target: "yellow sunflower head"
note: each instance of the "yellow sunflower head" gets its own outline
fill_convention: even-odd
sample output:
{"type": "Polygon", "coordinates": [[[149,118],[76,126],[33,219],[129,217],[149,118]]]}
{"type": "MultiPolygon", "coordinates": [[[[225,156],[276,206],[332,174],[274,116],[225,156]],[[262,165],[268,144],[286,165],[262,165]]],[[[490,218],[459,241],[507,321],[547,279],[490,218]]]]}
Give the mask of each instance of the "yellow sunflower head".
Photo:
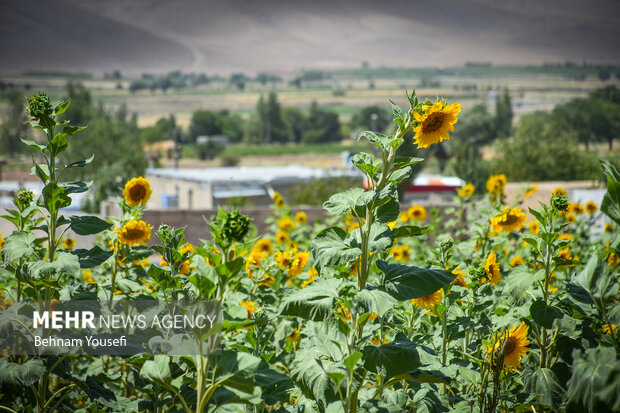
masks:
{"type": "Polygon", "coordinates": [[[285,232],[281,231],[275,235],[275,240],[277,244],[282,245],[286,244],[290,239],[289,235],[285,232]]]}
{"type": "Polygon", "coordinates": [[[134,246],[140,244],[146,244],[149,240],[151,236],[151,226],[141,220],[131,220],[124,224],[122,228],[116,231],[118,235],[118,239],[121,244],[134,246]]]}
{"type": "Polygon", "coordinates": [[[596,213],[598,209],[598,207],[596,203],[592,201],[588,201],[585,205],[584,207],[586,212],[590,215],[592,215],[596,213]]]}
{"type": "Polygon", "coordinates": [[[151,187],[149,181],[142,177],[133,178],[127,182],[123,191],[123,195],[126,202],[131,206],[145,206],[152,194],[151,187]]]}
{"type": "Polygon", "coordinates": [[[272,254],[274,249],[273,245],[269,239],[261,239],[256,242],[256,243],[253,248],[253,252],[259,253],[263,256],[267,256],[272,254]]]}
{"type": "Polygon", "coordinates": [[[538,185],[534,185],[530,187],[529,187],[524,194],[524,197],[527,198],[528,198],[536,192],[538,188],[538,185]]]}
{"type": "Polygon", "coordinates": [[[427,217],[427,213],[426,209],[422,206],[418,205],[413,205],[407,212],[407,214],[410,220],[419,221],[424,221],[427,217]]]}
{"type": "Polygon", "coordinates": [[[452,274],[458,275],[454,281],[454,285],[457,285],[462,287],[469,288],[469,285],[465,278],[470,279],[461,271],[460,267],[456,267],[452,272],[452,274]]]}
{"type": "Polygon", "coordinates": [[[575,215],[579,215],[583,213],[584,211],[584,209],[582,205],[578,203],[570,203],[568,206],[567,211],[575,215]]]}
{"type": "Polygon", "coordinates": [[[529,232],[535,235],[539,234],[540,230],[540,223],[537,221],[531,221],[528,225],[529,232]]]}
{"type": "Polygon", "coordinates": [[[461,109],[460,103],[447,104],[437,101],[432,106],[424,105],[421,113],[416,110],[412,112],[413,116],[417,122],[417,126],[414,127],[414,142],[420,148],[428,148],[429,146],[449,139],[449,132],[454,131],[454,125],[459,121],[457,117],[461,109]]]}
{"type": "Polygon", "coordinates": [[[459,197],[464,199],[469,197],[473,195],[475,191],[475,188],[473,184],[469,183],[468,183],[459,189],[459,197]]]}
{"type": "MultiPolygon", "coordinates": [[[[604,226],[604,232],[612,233],[614,230],[614,228],[612,224],[610,223],[606,223],[604,226]]],[[[0,246],[1,248],[1,243],[0,246]]]]}
{"type": "Polygon", "coordinates": [[[503,365],[508,368],[517,369],[521,367],[521,360],[528,352],[530,342],[527,337],[529,330],[529,328],[523,321],[519,326],[515,325],[506,333],[502,340],[498,340],[493,347],[488,349],[488,352],[497,351],[501,343],[504,342],[503,351],[504,349],[504,361],[503,365]]]}
{"type": "Polygon", "coordinates": [[[406,211],[402,211],[404,212],[401,212],[399,218],[401,222],[405,223],[409,221],[409,217],[407,212],[406,211]]]}
{"type": "Polygon", "coordinates": [[[510,261],[510,265],[513,267],[524,264],[524,261],[522,257],[518,256],[514,256],[510,261]]]}
{"type": "Polygon", "coordinates": [[[290,217],[286,216],[285,216],[277,222],[277,225],[280,229],[281,230],[285,232],[289,232],[295,225],[295,222],[290,219],[290,217]]]}
{"type": "Polygon", "coordinates": [[[253,301],[248,301],[244,300],[240,302],[239,306],[243,307],[247,310],[248,318],[252,318],[255,311],[259,309],[259,307],[257,307],[253,301]]]}
{"type": "Polygon", "coordinates": [[[443,289],[440,289],[435,292],[427,296],[414,299],[411,300],[412,304],[418,307],[428,310],[432,310],[439,304],[440,304],[443,298],[443,289]]]}
{"type": "Polygon", "coordinates": [[[510,233],[516,230],[520,230],[525,224],[527,218],[524,212],[520,209],[515,207],[510,209],[507,205],[504,209],[503,213],[491,218],[490,226],[492,227],[495,232],[505,231],[506,233],[510,233]]]}
{"type": "Polygon", "coordinates": [[[92,277],[92,272],[88,269],[84,271],[83,275],[83,279],[88,283],[95,283],[95,281],[92,277]]]}
{"type": "Polygon", "coordinates": [[[572,224],[576,222],[576,217],[573,213],[569,212],[565,212],[563,215],[567,223],[572,224]]]}
{"type": "Polygon", "coordinates": [[[306,251],[302,252],[295,251],[294,253],[293,260],[290,266],[287,276],[294,279],[303,272],[304,268],[308,264],[309,260],[310,253],[306,251]]]}
{"type": "Polygon", "coordinates": [[[65,250],[69,250],[69,251],[73,250],[75,246],[76,240],[72,238],[66,238],[63,242],[63,244],[62,245],[65,250]]]}
{"type": "Polygon", "coordinates": [[[488,256],[486,260],[485,266],[486,276],[481,280],[483,283],[488,282],[492,285],[498,285],[500,280],[501,280],[500,267],[499,263],[497,262],[496,255],[493,250],[488,256]]]}
{"type": "Polygon", "coordinates": [[[272,201],[273,200],[275,205],[279,208],[283,208],[285,205],[284,201],[280,193],[276,191],[272,197],[272,201]]]}
{"type": "Polygon", "coordinates": [[[486,186],[487,190],[491,197],[494,201],[503,197],[504,191],[507,181],[505,174],[497,174],[495,175],[491,175],[487,181],[486,186]]]}
{"type": "Polygon", "coordinates": [[[295,222],[297,222],[299,224],[305,224],[307,221],[307,215],[305,212],[301,211],[300,211],[296,213],[295,218],[295,222]]]}

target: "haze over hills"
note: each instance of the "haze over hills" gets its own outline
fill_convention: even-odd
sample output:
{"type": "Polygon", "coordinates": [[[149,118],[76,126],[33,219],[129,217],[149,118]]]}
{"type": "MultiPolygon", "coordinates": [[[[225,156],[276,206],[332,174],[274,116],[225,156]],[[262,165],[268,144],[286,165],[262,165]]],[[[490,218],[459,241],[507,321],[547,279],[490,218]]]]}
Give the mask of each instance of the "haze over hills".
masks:
{"type": "Polygon", "coordinates": [[[118,0],[96,1],[70,0],[0,0],[0,71],[49,70],[103,72],[117,69],[130,74],[176,70],[226,74],[233,72],[255,73],[262,71],[285,73],[304,68],[332,68],[357,67],[365,60],[372,66],[417,66],[460,65],[468,61],[488,61],[497,64],[517,64],[572,61],[577,62],[620,63],[620,2],[613,0],[591,0],[587,2],[575,0],[444,0],[437,2],[394,0],[379,2],[372,0],[338,0],[306,2],[267,0],[200,1],[196,0],[118,0]]]}

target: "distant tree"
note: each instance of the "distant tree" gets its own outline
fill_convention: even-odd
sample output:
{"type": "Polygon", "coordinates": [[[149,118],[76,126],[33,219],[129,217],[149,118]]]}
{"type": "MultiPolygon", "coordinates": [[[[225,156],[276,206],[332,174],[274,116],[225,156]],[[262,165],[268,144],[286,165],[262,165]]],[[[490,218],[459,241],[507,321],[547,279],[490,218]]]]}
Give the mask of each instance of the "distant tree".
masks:
{"type": "Polygon", "coordinates": [[[304,131],[302,135],[302,141],[305,143],[319,143],[340,141],[342,138],[340,131],[340,125],[337,114],[321,110],[315,100],[311,105],[309,113],[305,123],[304,131]]]}
{"type": "Polygon", "coordinates": [[[611,75],[610,71],[607,69],[602,68],[598,71],[597,75],[600,80],[604,82],[610,79],[611,75]]]}
{"type": "Polygon", "coordinates": [[[248,79],[243,73],[235,73],[230,76],[229,83],[234,86],[241,90],[245,89],[245,86],[248,79]]]}
{"type": "Polygon", "coordinates": [[[24,92],[18,89],[12,89],[7,92],[8,108],[6,120],[2,124],[0,130],[0,145],[1,153],[7,153],[12,157],[23,150],[24,146],[20,138],[27,138],[29,129],[30,129],[25,123],[27,119],[24,108],[26,102],[24,92]]]}
{"type": "Polygon", "coordinates": [[[303,132],[306,120],[306,118],[302,111],[295,107],[288,107],[283,109],[283,116],[287,125],[289,133],[289,141],[297,143],[301,142],[303,132]]]}
{"type": "Polygon", "coordinates": [[[76,86],[70,83],[67,87],[67,95],[71,100],[71,104],[67,110],[63,115],[63,119],[69,119],[73,125],[82,125],[84,124],[94,117],[95,111],[90,93],[87,89],[80,85],[76,86]]]}
{"type": "Polygon", "coordinates": [[[620,90],[614,85],[609,85],[602,88],[596,89],[590,92],[589,96],[596,99],[603,100],[615,103],[620,104],[620,90]]]}
{"type": "Polygon", "coordinates": [[[302,87],[302,80],[300,77],[296,77],[296,78],[289,82],[290,85],[297,88],[297,89],[301,89],[302,87]]]}
{"type": "Polygon", "coordinates": [[[274,142],[284,142],[288,141],[289,135],[286,125],[283,118],[280,105],[277,100],[277,96],[275,92],[270,92],[266,100],[261,96],[257,104],[256,110],[260,126],[259,137],[259,141],[268,144],[274,142]]]}
{"type": "Polygon", "coordinates": [[[354,128],[360,128],[366,130],[373,130],[376,132],[382,132],[390,125],[392,117],[390,113],[384,108],[377,106],[368,106],[361,109],[358,113],[354,115],[351,121],[351,126],[354,128]],[[373,122],[373,115],[376,115],[376,118],[373,122]]]}
{"type": "Polygon", "coordinates": [[[598,166],[595,158],[588,153],[579,149],[575,134],[568,130],[559,132],[548,114],[533,114],[521,117],[515,136],[511,140],[503,141],[497,161],[496,170],[504,172],[509,180],[523,181],[565,180],[590,179],[598,174],[598,166]]]}
{"type": "Polygon", "coordinates": [[[219,119],[221,134],[222,134],[228,137],[233,141],[239,141],[243,138],[244,124],[244,120],[238,115],[231,114],[227,111],[221,111],[219,119]]]}
{"type": "Polygon", "coordinates": [[[192,142],[195,142],[198,136],[205,136],[222,134],[220,119],[220,116],[218,112],[203,110],[193,112],[189,128],[189,137],[192,142]]]}
{"type": "Polygon", "coordinates": [[[510,95],[507,89],[505,89],[500,98],[496,102],[495,124],[495,128],[497,136],[506,138],[511,136],[512,128],[513,111],[512,111],[510,95]]]}

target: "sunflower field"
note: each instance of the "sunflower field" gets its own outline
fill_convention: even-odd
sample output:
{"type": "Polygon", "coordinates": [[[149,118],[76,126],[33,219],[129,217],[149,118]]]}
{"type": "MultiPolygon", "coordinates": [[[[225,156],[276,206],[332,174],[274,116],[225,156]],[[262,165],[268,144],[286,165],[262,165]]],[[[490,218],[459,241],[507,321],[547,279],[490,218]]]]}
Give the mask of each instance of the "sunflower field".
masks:
{"type": "Polygon", "coordinates": [[[449,412],[620,412],[620,334],[619,276],[620,174],[610,163],[600,163],[608,185],[602,204],[571,202],[561,188],[537,208],[525,211],[519,206],[536,188],[528,188],[514,203],[506,204],[504,174],[489,176],[486,193],[478,194],[470,183],[455,194],[455,206],[441,213],[416,205],[401,211],[397,187],[423,159],[395,156],[402,144],[425,148],[450,138],[461,107],[444,101],[420,101],[413,92],[407,110],[392,104],[397,131],[391,137],[369,131],[359,135],[376,147],[375,154],[357,153],[351,161],[365,176],[368,188],[351,188],[333,196],[323,204],[329,218],[310,223],[305,213],[291,208],[277,192],[273,197],[273,214],[266,234],[257,234],[250,219],[238,211],[220,211],[205,221],[212,237],[195,246],[185,241],[184,229],[145,222],[142,216],[152,192],[148,181],[140,176],[127,182],[119,203],[124,214],[117,217],[65,216],[62,211],[72,203],[69,194],[87,191],[90,183],[61,181],[65,169],[88,168],[92,158],[59,165],[57,156],[71,145],[85,144],[72,137],[83,128],[58,119],[71,102],[52,103],[44,93],[30,97],[27,110],[31,126],[41,131],[41,141],[23,141],[33,150],[33,172],[45,185],[40,197],[22,189],[14,199],[14,207],[4,218],[15,224],[15,232],[0,237],[0,411],[13,412],[449,412]],[[36,354],[15,354],[8,339],[13,334],[31,335],[35,332],[23,324],[19,304],[28,300],[50,311],[62,303],[92,300],[107,306],[119,301],[214,300],[221,304],[222,319],[217,328],[221,348],[208,354],[165,354],[147,346],[133,355],[98,355],[76,352],[49,351],[36,354]],[[67,236],[68,229],[80,236],[98,235],[90,249],[74,249],[75,241],[67,236]],[[594,233],[594,222],[605,215],[604,232],[594,233]],[[413,130],[414,142],[403,137],[413,130]]]}

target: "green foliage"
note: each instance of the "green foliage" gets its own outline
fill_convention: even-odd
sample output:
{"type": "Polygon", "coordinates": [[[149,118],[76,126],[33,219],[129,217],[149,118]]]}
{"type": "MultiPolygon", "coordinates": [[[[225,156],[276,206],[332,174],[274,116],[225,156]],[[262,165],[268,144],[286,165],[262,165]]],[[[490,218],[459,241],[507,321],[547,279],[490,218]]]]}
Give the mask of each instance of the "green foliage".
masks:
{"type": "Polygon", "coordinates": [[[17,89],[12,89],[7,93],[8,105],[9,105],[8,112],[5,122],[0,127],[0,149],[5,153],[12,157],[18,153],[23,151],[24,149],[20,139],[27,137],[29,132],[24,111],[24,95],[22,91],[17,89]]]}
{"type": "Polygon", "coordinates": [[[507,89],[505,89],[500,98],[496,101],[495,124],[495,131],[497,136],[505,138],[511,136],[512,129],[512,125],[513,113],[512,111],[510,95],[507,89]]]}
{"type": "Polygon", "coordinates": [[[596,161],[591,155],[582,151],[579,147],[574,135],[568,132],[559,132],[552,121],[549,115],[537,114],[524,116],[521,118],[516,134],[512,140],[503,142],[499,146],[500,154],[494,166],[495,170],[505,173],[508,179],[512,181],[570,180],[591,179],[596,175],[596,161]]]}
{"type": "Polygon", "coordinates": [[[287,192],[287,197],[292,205],[321,205],[333,195],[350,187],[360,180],[347,177],[341,177],[339,178],[331,178],[319,179],[297,183],[289,188],[287,192]]]}
{"type": "Polygon", "coordinates": [[[386,109],[378,106],[368,106],[361,109],[358,113],[353,116],[351,123],[351,127],[356,128],[360,128],[366,130],[383,131],[387,128],[391,121],[389,113],[386,109]]]}

